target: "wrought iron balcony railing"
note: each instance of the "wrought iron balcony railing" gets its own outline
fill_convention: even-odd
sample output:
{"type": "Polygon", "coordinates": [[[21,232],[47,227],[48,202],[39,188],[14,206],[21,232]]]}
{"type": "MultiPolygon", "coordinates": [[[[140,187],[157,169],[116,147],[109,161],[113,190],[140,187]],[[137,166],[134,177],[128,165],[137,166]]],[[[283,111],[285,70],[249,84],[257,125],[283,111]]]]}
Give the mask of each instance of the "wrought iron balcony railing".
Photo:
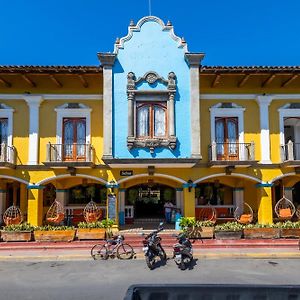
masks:
{"type": "Polygon", "coordinates": [[[215,143],[215,142],[210,145],[209,146],[209,160],[212,161],[254,161],[255,159],[255,147],[254,142],[248,143],[215,143]]]}
{"type": "Polygon", "coordinates": [[[70,144],[54,144],[48,143],[47,146],[47,162],[59,163],[60,162],[81,162],[94,163],[94,149],[91,144],[80,144],[76,143],[70,144]]]}

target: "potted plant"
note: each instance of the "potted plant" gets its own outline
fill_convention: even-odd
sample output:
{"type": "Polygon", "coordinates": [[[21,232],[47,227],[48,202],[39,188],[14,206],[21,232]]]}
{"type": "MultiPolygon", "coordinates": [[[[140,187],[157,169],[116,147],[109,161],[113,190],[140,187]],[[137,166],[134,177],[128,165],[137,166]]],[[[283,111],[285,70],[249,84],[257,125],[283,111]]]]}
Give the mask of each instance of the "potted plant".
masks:
{"type": "Polygon", "coordinates": [[[48,225],[44,226],[34,227],[34,237],[35,241],[42,242],[42,241],[59,242],[66,242],[73,241],[75,237],[75,228],[72,226],[57,226],[48,225]]]}
{"type": "Polygon", "coordinates": [[[289,221],[285,221],[287,222],[277,223],[277,226],[280,226],[280,236],[283,238],[300,238],[300,221],[295,222],[289,221]]]}
{"type": "Polygon", "coordinates": [[[27,223],[23,223],[21,224],[15,224],[4,226],[1,232],[1,236],[3,240],[3,241],[7,242],[14,241],[25,241],[27,242],[32,240],[32,238],[33,226],[27,223]]]}
{"type": "Polygon", "coordinates": [[[245,225],[243,232],[244,234],[244,238],[249,239],[256,239],[254,238],[267,239],[280,238],[280,226],[276,224],[260,224],[256,223],[258,224],[251,224],[245,225]]]}
{"type": "Polygon", "coordinates": [[[104,219],[104,220],[96,222],[89,223],[85,222],[82,222],[78,223],[78,227],[77,231],[76,236],[79,240],[96,239],[105,239],[105,237],[111,237],[113,233],[113,229],[114,221],[110,219],[104,219]]]}
{"type": "Polygon", "coordinates": [[[186,232],[190,238],[213,238],[214,234],[214,223],[210,221],[196,221],[195,218],[191,217],[182,217],[179,224],[182,230],[186,232]]]}
{"type": "Polygon", "coordinates": [[[239,239],[242,237],[243,231],[243,225],[237,222],[225,222],[227,223],[216,225],[215,228],[215,238],[218,239],[239,239]]]}
{"type": "Polygon", "coordinates": [[[106,229],[104,226],[103,222],[97,221],[99,222],[90,222],[92,223],[82,222],[78,223],[78,228],[76,234],[77,239],[81,240],[96,239],[105,239],[106,233],[106,229]]]}

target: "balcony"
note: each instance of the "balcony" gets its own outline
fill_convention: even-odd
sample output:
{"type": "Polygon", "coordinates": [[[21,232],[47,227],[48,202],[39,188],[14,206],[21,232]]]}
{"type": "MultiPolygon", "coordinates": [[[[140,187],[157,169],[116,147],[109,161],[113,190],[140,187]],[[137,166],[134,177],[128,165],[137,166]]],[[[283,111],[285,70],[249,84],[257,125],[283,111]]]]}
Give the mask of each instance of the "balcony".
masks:
{"type": "Polygon", "coordinates": [[[255,147],[254,142],[248,143],[217,143],[213,142],[209,147],[209,166],[214,167],[226,167],[230,166],[239,167],[248,167],[256,163],[255,158],[255,147]]]}
{"type": "Polygon", "coordinates": [[[15,168],[16,160],[16,151],[15,147],[11,146],[8,146],[8,145],[4,143],[0,145],[0,168],[15,168]]]}
{"type": "Polygon", "coordinates": [[[54,168],[90,167],[94,167],[94,149],[91,144],[76,144],[78,143],[70,144],[55,144],[47,143],[47,160],[43,163],[47,166],[54,168]]]}
{"type": "Polygon", "coordinates": [[[286,144],[281,146],[281,155],[282,165],[285,167],[300,167],[300,143],[295,143],[291,141],[290,141],[286,144]]]}

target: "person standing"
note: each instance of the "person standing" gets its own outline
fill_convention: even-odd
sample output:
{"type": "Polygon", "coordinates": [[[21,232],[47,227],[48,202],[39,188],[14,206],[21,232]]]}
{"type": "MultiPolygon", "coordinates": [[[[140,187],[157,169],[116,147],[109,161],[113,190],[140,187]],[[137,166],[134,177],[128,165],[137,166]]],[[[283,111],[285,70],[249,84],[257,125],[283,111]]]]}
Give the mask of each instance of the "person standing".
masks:
{"type": "Polygon", "coordinates": [[[167,223],[171,223],[171,215],[173,207],[174,207],[172,203],[168,200],[167,201],[164,205],[165,213],[165,218],[167,223]]]}

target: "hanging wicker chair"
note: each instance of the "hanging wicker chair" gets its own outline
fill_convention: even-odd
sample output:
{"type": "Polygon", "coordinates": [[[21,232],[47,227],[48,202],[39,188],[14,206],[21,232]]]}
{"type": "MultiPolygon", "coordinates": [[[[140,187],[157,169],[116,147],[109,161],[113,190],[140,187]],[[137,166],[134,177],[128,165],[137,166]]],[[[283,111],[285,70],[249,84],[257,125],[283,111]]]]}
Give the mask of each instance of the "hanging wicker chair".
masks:
{"type": "Polygon", "coordinates": [[[91,200],[85,207],[83,213],[85,219],[87,223],[90,223],[97,222],[100,217],[101,219],[102,213],[102,212],[100,208],[98,207],[97,206],[95,202],[91,200]]]}
{"type": "Polygon", "coordinates": [[[300,208],[297,208],[295,213],[298,219],[300,219],[300,208]]]}
{"type": "Polygon", "coordinates": [[[250,224],[253,220],[253,211],[250,205],[245,202],[244,201],[244,206],[242,207],[237,206],[234,212],[234,217],[237,222],[241,224],[250,224]]]}
{"type": "Polygon", "coordinates": [[[17,206],[13,205],[6,210],[3,216],[3,220],[6,225],[16,225],[21,224],[23,220],[23,216],[21,211],[17,206]]]}
{"type": "Polygon", "coordinates": [[[217,213],[216,209],[212,206],[211,205],[207,205],[207,207],[205,207],[201,208],[201,209],[198,216],[198,220],[201,221],[210,221],[214,223],[216,222],[217,218],[217,213]]]}
{"type": "Polygon", "coordinates": [[[292,218],[296,211],[296,209],[293,203],[288,199],[284,196],[276,203],[275,208],[275,212],[278,218],[282,220],[289,220],[292,218]]]}
{"type": "Polygon", "coordinates": [[[64,208],[61,203],[56,200],[55,200],[50,207],[47,212],[46,217],[46,221],[51,224],[57,225],[63,221],[65,216],[64,212],[64,208]]]}

